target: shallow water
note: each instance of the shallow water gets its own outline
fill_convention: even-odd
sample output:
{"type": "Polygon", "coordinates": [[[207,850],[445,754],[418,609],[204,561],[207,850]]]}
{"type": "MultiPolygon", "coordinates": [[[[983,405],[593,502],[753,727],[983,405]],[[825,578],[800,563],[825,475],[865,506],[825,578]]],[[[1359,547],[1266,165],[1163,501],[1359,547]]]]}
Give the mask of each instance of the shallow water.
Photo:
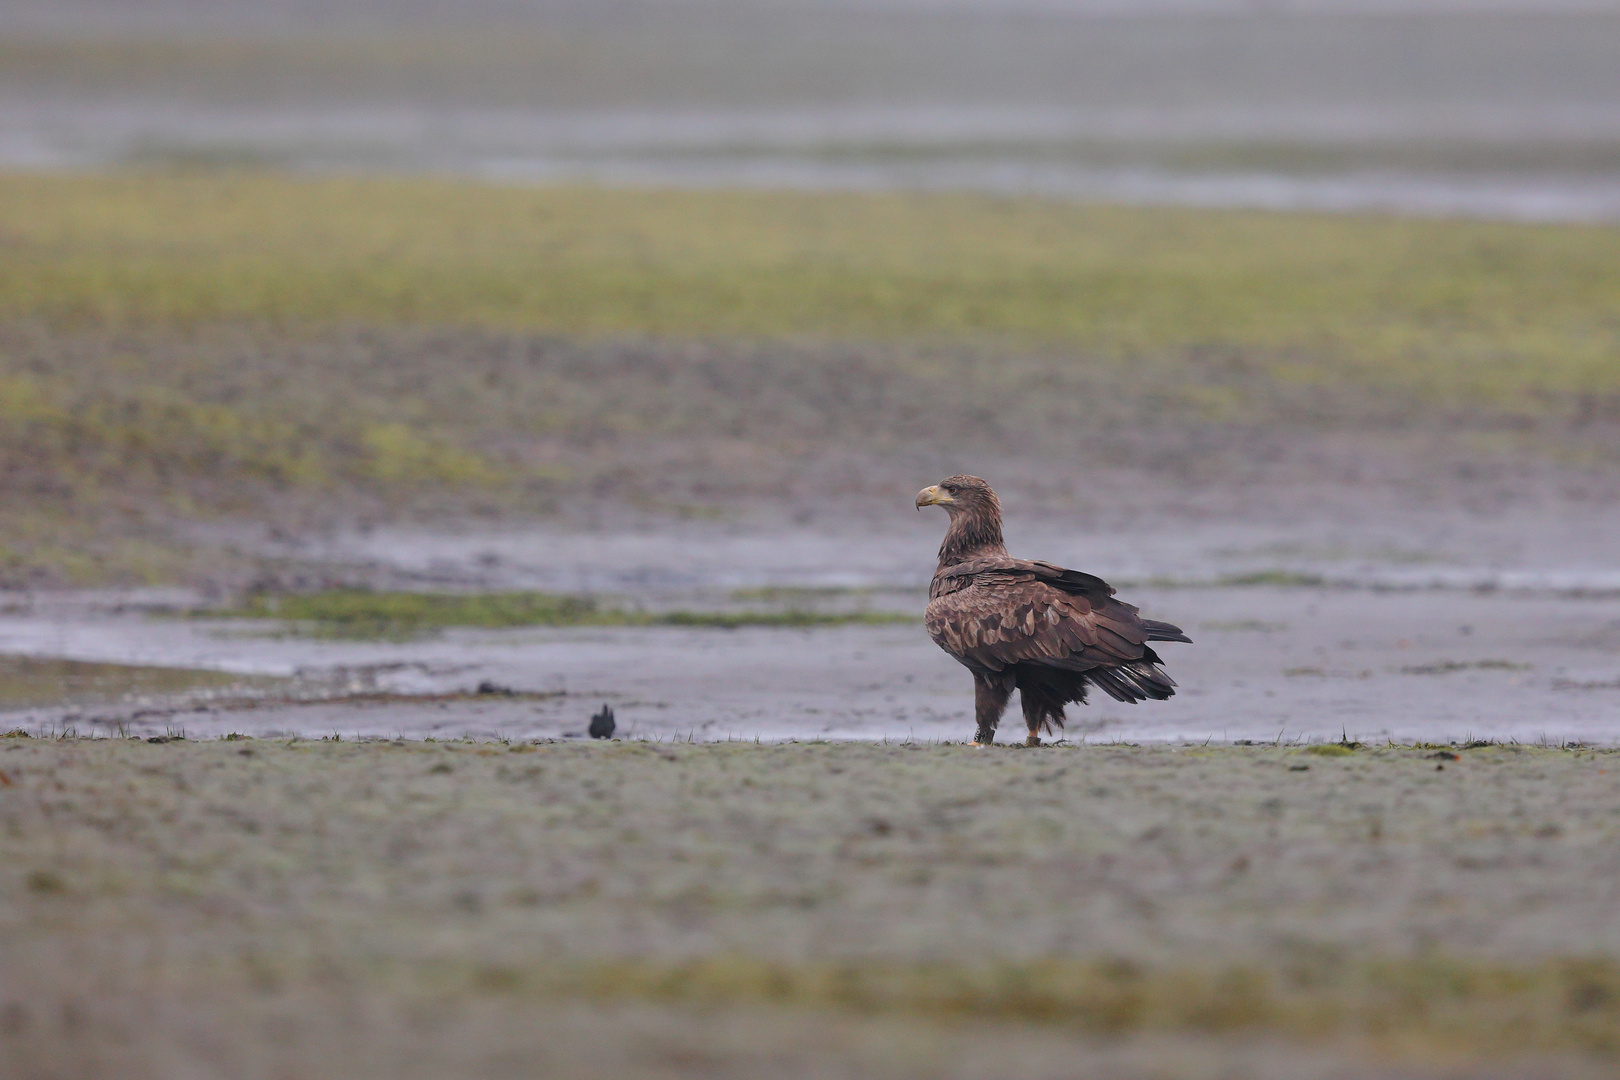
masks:
{"type": "MultiPolygon", "coordinates": [[[[1148,615],[1182,624],[1196,641],[1162,650],[1181,691],[1169,702],[1126,706],[1105,698],[1071,709],[1070,737],[1109,740],[1335,740],[1620,742],[1620,572],[1605,559],[1616,524],[1595,511],[1551,527],[1546,514],[1478,520],[1437,517],[1422,523],[1217,524],[1097,533],[1010,522],[1012,548],[1102,573],[1148,615]]],[[[806,629],[641,627],[459,630],[405,643],[292,637],[264,624],[143,615],[138,598],[120,611],[100,603],[42,598],[0,616],[0,653],[221,672],[287,680],[292,690],[258,690],[233,703],[215,691],[193,705],[149,694],[119,704],[14,710],[2,723],[38,730],[111,730],[121,723],[136,733],[534,738],[578,737],[601,703],[615,706],[622,736],[667,739],[965,739],[972,734],[970,678],[913,624],[806,629]],[[517,697],[475,693],[482,682],[517,691],[517,697]]],[[[417,587],[575,589],[682,605],[727,602],[732,589],[762,585],[862,588],[861,602],[881,610],[920,611],[940,522],[920,520],[864,533],[754,531],[708,524],[650,532],[441,534],[377,531],[297,544],[302,557],[389,569],[417,587]]],[[[1022,736],[1015,706],[1003,731],[1022,736]]]]}
{"type": "MultiPolygon", "coordinates": [[[[7,726],[100,730],[124,722],[133,733],[459,737],[527,739],[581,736],[589,716],[604,702],[615,706],[622,736],[667,739],[962,739],[972,734],[969,676],[928,641],[920,626],[854,626],[808,630],[639,628],[456,631],[415,643],[371,643],[254,636],[245,627],[126,617],[53,625],[18,617],[0,621],[0,649],[315,681],[363,696],[299,702],[266,695],[162,709],[149,694],[132,707],[34,709],[9,715],[7,726]],[[482,682],[518,691],[514,697],[475,693],[482,682]]],[[[1137,590],[1129,596],[1150,614],[1182,622],[1196,642],[1162,649],[1181,690],[1172,701],[1129,706],[1103,698],[1071,710],[1070,737],[1111,740],[1337,740],[1453,741],[1486,738],[1530,742],[1620,742],[1620,600],[1452,591],[1393,592],[1259,587],[1137,590]]],[[[1003,731],[1022,737],[1015,708],[1003,731]]]]}
{"type": "MultiPolygon", "coordinates": [[[[1148,142],[1095,154],[1070,150],[1074,131],[1090,126],[1082,115],[1060,119],[1049,136],[1022,137],[1025,117],[1014,112],[982,132],[983,118],[970,114],[943,128],[902,112],[874,119],[860,112],[496,114],[366,108],[268,109],[0,101],[0,169],[93,169],[140,164],[264,166],[314,170],[451,173],[503,182],[856,191],[966,191],[1128,204],[1350,212],[1372,211],[1530,221],[1607,222],[1620,220],[1620,169],[1543,167],[1401,168],[1357,159],[1354,145],[1333,151],[1342,161],[1330,168],[1172,165],[1178,145],[1148,142]]],[[[1510,139],[1493,152],[1505,157],[1522,156],[1510,139]]],[[[1308,157],[1318,139],[1305,137],[1297,152],[1308,157]]],[[[1195,154],[1221,156],[1216,149],[1196,145],[1195,154]]]]}

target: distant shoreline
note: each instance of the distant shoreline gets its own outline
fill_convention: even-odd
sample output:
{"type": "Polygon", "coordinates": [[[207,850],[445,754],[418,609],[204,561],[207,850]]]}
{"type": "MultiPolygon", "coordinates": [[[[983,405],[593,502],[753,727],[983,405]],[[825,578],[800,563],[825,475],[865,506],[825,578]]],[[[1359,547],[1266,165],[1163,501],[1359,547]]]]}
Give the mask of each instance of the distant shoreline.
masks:
{"type": "Polygon", "coordinates": [[[0,21],[0,167],[87,170],[132,165],[489,177],[507,180],[838,191],[968,191],[1148,205],[1244,207],[1544,221],[1620,221],[1620,11],[1595,5],[1322,3],[1303,8],[1208,3],[1078,4],[934,2],[509,2],[411,0],[387,5],[341,0],[266,18],[258,5],[141,4],[145,17],[120,25],[102,3],[86,21],[64,4],[52,19],[0,21]]]}

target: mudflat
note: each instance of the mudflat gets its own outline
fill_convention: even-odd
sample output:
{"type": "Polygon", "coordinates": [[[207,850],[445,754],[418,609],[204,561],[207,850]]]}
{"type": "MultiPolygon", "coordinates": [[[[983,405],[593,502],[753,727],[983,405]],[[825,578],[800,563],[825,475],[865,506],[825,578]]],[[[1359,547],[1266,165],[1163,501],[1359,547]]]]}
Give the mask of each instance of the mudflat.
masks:
{"type": "Polygon", "coordinates": [[[1620,752],[1520,747],[1098,745],[974,750],[950,744],[375,741],[16,739],[0,744],[0,1065],[6,1076],[906,1076],[1609,1077],[1620,1062],[1620,803],[1620,752]]]}

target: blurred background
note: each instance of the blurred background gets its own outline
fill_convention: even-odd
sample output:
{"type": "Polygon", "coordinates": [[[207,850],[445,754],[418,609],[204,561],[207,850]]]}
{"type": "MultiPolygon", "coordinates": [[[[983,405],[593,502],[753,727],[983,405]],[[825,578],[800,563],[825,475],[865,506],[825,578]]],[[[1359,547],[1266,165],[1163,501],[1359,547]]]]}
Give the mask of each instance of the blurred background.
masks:
{"type": "Polygon", "coordinates": [[[1620,7],[1600,1],[1336,0],[1296,3],[1207,0],[528,0],[291,3],[71,2],[15,1],[0,16],[0,165],[34,168],[223,164],[450,173],[491,179],[852,189],[974,190],[1147,203],[1457,214],[1540,220],[1614,219],[1620,200],[1620,7]]]}
{"type": "MultiPolygon", "coordinates": [[[[987,476],[1004,496],[1014,551],[1080,566],[1175,609],[1254,608],[1237,616],[1158,613],[1213,630],[1204,682],[1236,695],[1159,714],[1194,736],[1223,716],[1256,725],[1384,723],[1362,678],[1461,672],[1412,716],[1459,722],[1457,682],[1470,678],[1509,731],[1526,714],[1600,725],[1620,626],[1599,606],[1547,608],[1536,662],[1519,655],[1525,608],[1472,609],[1477,597],[1614,598],[1620,489],[1620,6],[1606,2],[753,1],[9,2],[0,11],[0,581],[16,614],[6,649],[63,658],[284,673],[320,665],[309,650],[210,629],[107,631],[105,607],[273,619],[285,596],[314,596],[292,630],[399,641],[468,626],[844,626],[915,618],[943,522],[911,512],[912,493],[958,470],[987,476]],[[1422,596],[1439,629],[1414,663],[1377,603],[1301,637],[1317,605],[1342,594],[1422,596]],[[1220,665],[1287,644],[1310,655],[1239,677],[1220,665]],[[1344,642],[1375,640],[1391,659],[1334,666],[1344,642]],[[95,609],[96,634],[59,629],[95,609]],[[423,591],[476,598],[423,608],[423,591]]],[[[411,659],[415,690],[466,684],[494,646],[483,641],[438,674],[432,649],[411,659]]],[[[829,703],[799,703],[869,735],[900,715],[882,701],[829,703]]],[[[550,686],[567,660],[524,654],[496,674],[550,686]]],[[[763,659],[760,694],[736,718],[786,709],[763,659]]],[[[402,654],[372,643],[342,663],[400,668],[402,654]]],[[[705,683],[684,698],[683,724],[713,720],[705,683]]]]}

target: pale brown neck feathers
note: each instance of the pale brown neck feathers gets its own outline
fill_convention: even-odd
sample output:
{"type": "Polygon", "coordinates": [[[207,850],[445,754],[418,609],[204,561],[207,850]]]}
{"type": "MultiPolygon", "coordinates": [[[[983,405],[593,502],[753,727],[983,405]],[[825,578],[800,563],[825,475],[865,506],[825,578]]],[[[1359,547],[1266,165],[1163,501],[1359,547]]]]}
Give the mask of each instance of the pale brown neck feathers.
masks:
{"type": "Polygon", "coordinates": [[[985,492],[950,515],[950,523],[939,552],[939,563],[941,567],[952,565],[974,558],[989,556],[1007,556],[1007,551],[1003,540],[1000,507],[994,493],[985,492]]]}

